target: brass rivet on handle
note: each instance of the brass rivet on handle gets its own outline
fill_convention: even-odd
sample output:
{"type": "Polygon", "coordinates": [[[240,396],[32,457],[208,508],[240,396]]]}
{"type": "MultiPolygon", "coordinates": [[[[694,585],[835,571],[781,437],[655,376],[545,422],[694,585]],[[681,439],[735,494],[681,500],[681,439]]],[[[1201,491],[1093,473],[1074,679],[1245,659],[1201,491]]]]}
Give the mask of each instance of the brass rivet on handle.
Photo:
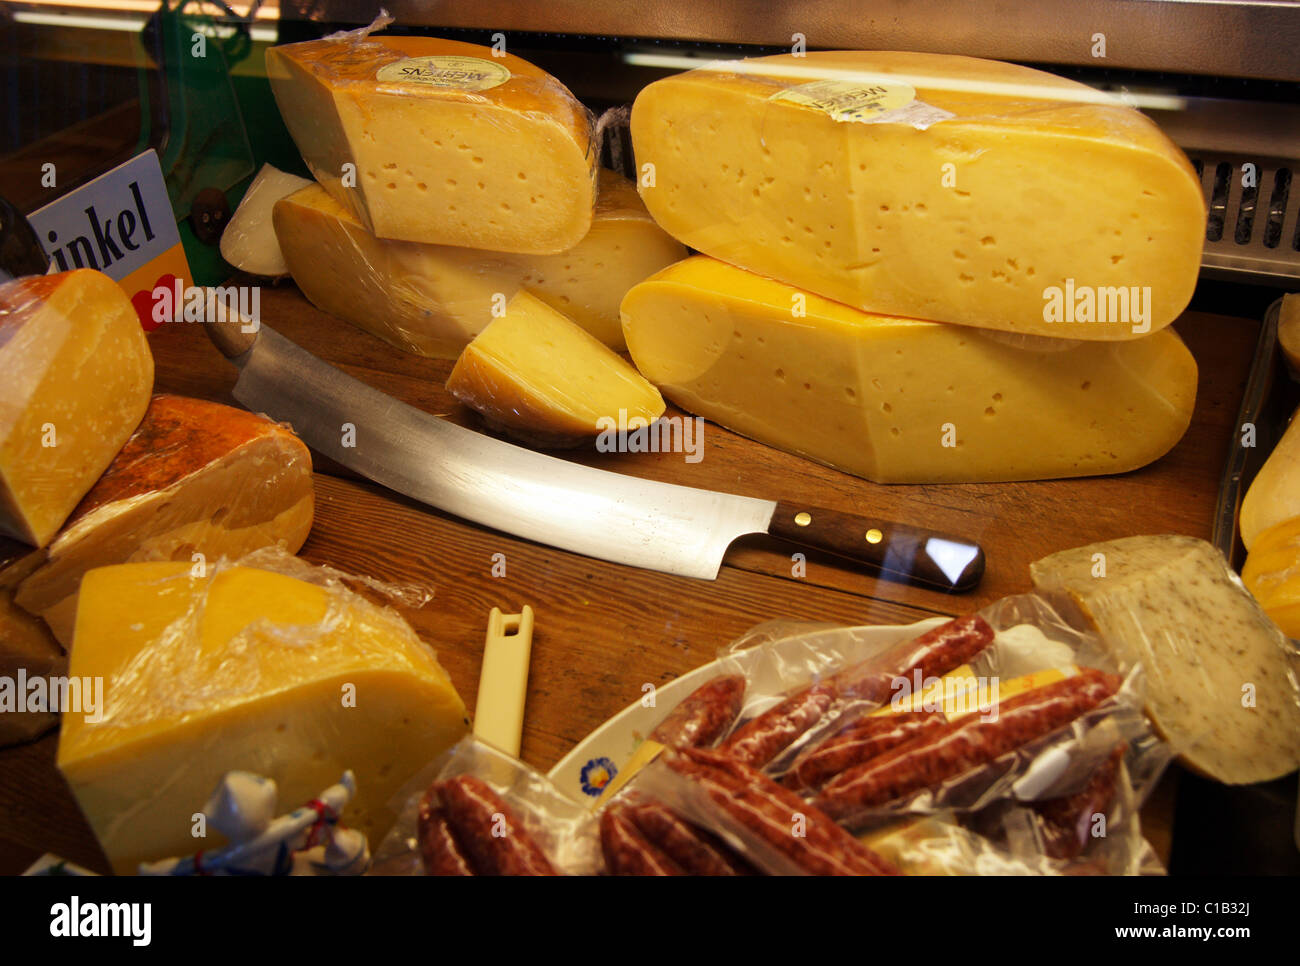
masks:
{"type": "Polygon", "coordinates": [[[807,526],[812,522],[812,518],[810,514],[806,512],[800,512],[793,518],[796,525],[803,527],[807,526]]]}
{"type": "Polygon", "coordinates": [[[879,543],[884,538],[882,533],[879,529],[873,528],[866,532],[865,538],[868,543],[875,544],[879,543]]]}

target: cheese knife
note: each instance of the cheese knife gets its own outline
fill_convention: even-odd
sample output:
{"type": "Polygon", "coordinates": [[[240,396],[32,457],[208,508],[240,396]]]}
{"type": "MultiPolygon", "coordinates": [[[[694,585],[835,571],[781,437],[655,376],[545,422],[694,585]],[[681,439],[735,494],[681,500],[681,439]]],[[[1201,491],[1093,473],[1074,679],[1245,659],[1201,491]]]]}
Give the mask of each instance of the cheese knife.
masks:
{"type": "Polygon", "coordinates": [[[208,321],[205,326],[216,347],[241,370],[233,397],[248,409],[289,424],[307,445],[368,479],[421,502],[483,526],[590,557],[683,576],[715,580],[728,547],[739,536],[762,533],[852,560],[887,578],[949,592],[972,590],[983,576],[984,554],[977,542],[861,515],[788,501],[766,500],[647,480],[583,466],[477,433],[411,407],[338,370],[267,326],[208,321]]]}

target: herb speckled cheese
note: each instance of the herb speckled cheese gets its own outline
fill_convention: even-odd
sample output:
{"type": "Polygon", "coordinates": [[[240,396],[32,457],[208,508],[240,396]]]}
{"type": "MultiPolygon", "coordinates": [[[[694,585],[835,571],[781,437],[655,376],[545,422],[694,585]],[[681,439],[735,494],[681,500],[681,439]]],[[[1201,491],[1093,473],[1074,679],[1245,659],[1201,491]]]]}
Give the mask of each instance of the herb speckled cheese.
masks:
{"type": "Polygon", "coordinates": [[[1181,535],[1131,537],[1056,553],[1031,564],[1031,575],[1038,591],[1068,593],[1095,624],[1124,668],[1141,661],[1146,677],[1148,715],[1188,766],[1227,784],[1245,784],[1275,779],[1300,767],[1300,687],[1297,683],[1297,651],[1234,577],[1216,548],[1204,541],[1181,535]]]}

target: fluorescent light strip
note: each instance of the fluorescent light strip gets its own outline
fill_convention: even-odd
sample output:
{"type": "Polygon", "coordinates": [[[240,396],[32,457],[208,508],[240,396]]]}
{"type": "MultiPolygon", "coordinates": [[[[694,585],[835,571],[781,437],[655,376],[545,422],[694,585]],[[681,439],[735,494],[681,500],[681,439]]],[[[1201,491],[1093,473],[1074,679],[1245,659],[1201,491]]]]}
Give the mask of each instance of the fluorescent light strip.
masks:
{"type": "Polygon", "coordinates": [[[703,58],[677,55],[631,52],[623,55],[624,61],[630,65],[682,70],[700,70],[799,80],[831,79],[860,82],[866,84],[887,81],[903,82],[917,89],[944,90],[972,93],[997,94],[1021,98],[1123,105],[1160,110],[1183,110],[1186,105],[1185,99],[1175,95],[1124,92],[1112,93],[1089,88],[1081,89],[1043,85],[997,82],[902,73],[874,74],[866,72],[789,64],[757,64],[743,58],[703,58]]]}

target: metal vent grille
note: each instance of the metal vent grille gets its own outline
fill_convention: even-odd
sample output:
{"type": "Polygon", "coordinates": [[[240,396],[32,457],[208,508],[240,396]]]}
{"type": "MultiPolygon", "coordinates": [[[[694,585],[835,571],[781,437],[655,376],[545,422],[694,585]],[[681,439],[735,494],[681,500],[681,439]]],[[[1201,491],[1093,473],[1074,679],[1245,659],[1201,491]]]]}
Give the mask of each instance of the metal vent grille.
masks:
{"type": "Polygon", "coordinates": [[[1235,278],[1249,275],[1262,282],[1300,279],[1300,162],[1240,156],[1209,155],[1192,158],[1209,208],[1202,265],[1206,275],[1235,278]]]}

